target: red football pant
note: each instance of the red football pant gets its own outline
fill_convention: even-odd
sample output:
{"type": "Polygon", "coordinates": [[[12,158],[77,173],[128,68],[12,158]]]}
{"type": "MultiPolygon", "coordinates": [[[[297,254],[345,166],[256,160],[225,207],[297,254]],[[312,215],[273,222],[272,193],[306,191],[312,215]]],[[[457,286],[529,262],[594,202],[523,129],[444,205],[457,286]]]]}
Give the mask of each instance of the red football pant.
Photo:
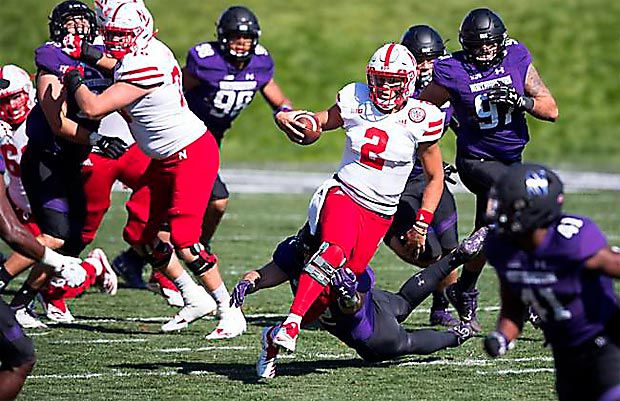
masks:
{"type": "Polygon", "coordinates": [[[199,242],[203,218],[207,208],[211,192],[219,167],[219,149],[213,136],[207,131],[198,139],[177,153],[163,160],[152,160],[145,177],[146,183],[150,189],[151,197],[149,220],[142,239],[142,243],[149,244],[153,242],[162,224],[167,221],[170,226],[171,242],[174,247],[178,249],[186,248],[199,242]]]}
{"type": "Polygon", "coordinates": [[[136,144],[132,144],[124,155],[117,159],[110,159],[96,153],[91,153],[82,168],[82,175],[84,179],[84,191],[86,198],[86,216],[82,233],[82,240],[85,245],[90,244],[94,239],[106,212],[110,208],[112,186],[117,179],[133,191],[127,204],[128,218],[123,235],[128,244],[137,244],[148,221],[149,199],[148,189],[145,185],[140,188],[140,182],[150,162],[150,158],[141,151],[136,144]],[[131,202],[133,207],[128,207],[131,202]]]}
{"type": "MultiPolygon", "coordinates": [[[[378,248],[392,221],[392,217],[387,218],[365,208],[356,203],[339,188],[335,187],[329,191],[321,211],[318,230],[322,241],[333,245],[321,256],[334,267],[338,267],[341,261],[340,256],[343,252],[346,259],[344,267],[348,267],[358,276],[363,273],[378,248]]],[[[319,297],[324,287],[306,273],[302,272],[297,290],[290,311],[292,313],[301,316],[305,315],[314,301],[319,297]]]]}

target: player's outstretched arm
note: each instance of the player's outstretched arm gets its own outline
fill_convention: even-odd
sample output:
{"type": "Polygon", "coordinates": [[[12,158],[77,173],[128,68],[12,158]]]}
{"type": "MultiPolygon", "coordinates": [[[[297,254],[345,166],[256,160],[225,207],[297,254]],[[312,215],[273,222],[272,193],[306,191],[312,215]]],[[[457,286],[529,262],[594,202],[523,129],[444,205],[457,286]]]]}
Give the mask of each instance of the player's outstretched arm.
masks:
{"type": "Polygon", "coordinates": [[[344,122],[342,118],[341,113],[340,107],[336,104],[335,104],[329,108],[329,109],[315,113],[315,116],[320,125],[322,130],[325,131],[334,130],[343,126],[344,122]]]}
{"type": "Polygon", "coordinates": [[[500,313],[495,331],[485,337],[484,344],[485,351],[492,357],[497,357],[505,354],[507,351],[511,342],[515,340],[520,335],[523,325],[523,318],[525,314],[526,308],[519,298],[502,283],[500,285],[500,294],[501,302],[500,313]]]}
{"type": "Polygon", "coordinates": [[[263,96],[275,112],[285,110],[292,110],[293,108],[291,100],[287,98],[283,91],[273,78],[266,84],[265,84],[261,90],[263,96]]]}
{"type": "Polygon", "coordinates": [[[442,86],[432,81],[423,91],[418,98],[420,100],[426,101],[431,103],[439,107],[443,106],[446,102],[450,100],[450,93],[442,86]]]}
{"type": "Polygon", "coordinates": [[[605,247],[599,251],[593,256],[586,261],[585,266],[587,269],[598,270],[611,277],[620,278],[620,248],[614,247],[605,247]]]}
{"type": "Polygon", "coordinates": [[[537,118],[548,121],[553,121],[557,120],[559,113],[556,101],[547,87],[542,80],[536,68],[530,63],[526,76],[524,89],[526,95],[530,96],[534,101],[533,109],[529,112],[537,118]]]}
{"type": "Polygon", "coordinates": [[[240,307],[243,305],[246,295],[262,289],[274,287],[288,281],[288,276],[272,261],[271,261],[258,270],[253,270],[245,273],[240,281],[235,286],[231,294],[230,306],[240,307]]]}

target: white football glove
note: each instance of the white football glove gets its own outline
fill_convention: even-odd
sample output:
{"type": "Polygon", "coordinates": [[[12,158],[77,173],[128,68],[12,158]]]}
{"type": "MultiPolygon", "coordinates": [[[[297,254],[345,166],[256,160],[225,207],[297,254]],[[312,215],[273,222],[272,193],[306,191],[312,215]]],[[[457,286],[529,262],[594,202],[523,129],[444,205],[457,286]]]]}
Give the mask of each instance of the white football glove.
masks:
{"type": "Polygon", "coordinates": [[[86,270],[82,266],[78,264],[71,264],[66,266],[58,273],[59,277],[63,278],[70,287],[78,287],[83,284],[86,280],[87,276],[86,270]]]}
{"type": "Polygon", "coordinates": [[[39,261],[42,263],[53,267],[55,272],[58,273],[62,271],[66,266],[73,265],[77,265],[79,266],[83,261],[79,258],[62,255],[47,247],[46,246],[42,259],[39,261]]]}

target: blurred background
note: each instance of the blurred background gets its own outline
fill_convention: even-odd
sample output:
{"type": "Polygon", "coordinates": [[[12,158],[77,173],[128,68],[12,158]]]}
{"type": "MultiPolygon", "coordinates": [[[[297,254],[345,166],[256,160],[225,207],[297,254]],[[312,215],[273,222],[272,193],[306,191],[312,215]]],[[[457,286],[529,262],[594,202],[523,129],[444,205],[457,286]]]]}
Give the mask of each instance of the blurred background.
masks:
{"type": "MultiPolygon", "coordinates": [[[[508,28],[510,36],[524,43],[531,51],[535,65],[558,102],[561,116],[556,124],[550,124],[528,118],[532,139],[526,151],[526,159],[567,169],[620,172],[620,43],[620,2],[605,0],[561,0],[479,1],[445,0],[439,2],[395,0],[390,1],[314,0],[251,0],[240,3],[215,0],[146,0],[159,30],[158,37],[171,47],[180,63],[184,66],[187,50],[198,42],[215,39],[215,22],[222,11],[231,5],[240,4],[250,7],[258,16],[262,29],[261,43],[270,51],[276,63],[276,79],[297,107],[312,110],[326,109],[334,102],[337,91],[348,82],[365,80],[365,67],[367,60],[376,48],[385,42],[397,41],[410,25],[424,23],[435,27],[447,41],[448,51],[459,50],[458,29],[463,16],[472,8],[486,6],[498,11],[508,28]]],[[[223,166],[269,166],[286,164],[287,169],[328,170],[338,163],[343,147],[342,131],[329,132],[316,144],[307,148],[292,144],[274,126],[270,108],[258,96],[248,110],[244,111],[227,134],[223,147],[223,166]]],[[[34,73],[33,50],[48,38],[47,17],[57,0],[3,0],[0,9],[0,64],[14,63],[34,73]]],[[[454,157],[454,137],[449,132],[442,141],[443,157],[450,162],[454,157]]]]}

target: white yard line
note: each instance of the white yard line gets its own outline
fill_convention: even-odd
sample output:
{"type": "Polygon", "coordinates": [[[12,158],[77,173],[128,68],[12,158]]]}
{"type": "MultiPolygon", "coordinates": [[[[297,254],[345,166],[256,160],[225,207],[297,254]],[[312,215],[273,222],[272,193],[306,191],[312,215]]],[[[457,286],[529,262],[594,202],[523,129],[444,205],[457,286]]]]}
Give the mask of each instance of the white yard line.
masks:
{"type": "MultiPolygon", "coordinates": [[[[517,363],[540,362],[552,362],[554,358],[548,357],[524,357],[522,358],[516,358],[512,359],[510,358],[488,359],[466,359],[461,361],[441,359],[426,361],[411,361],[398,364],[396,366],[406,366],[429,365],[439,365],[462,366],[494,366],[498,363],[517,363]]],[[[503,370],[507,372],[509,370],[503,370]]]]}
{"type": "Polygon", "coordinates": [[[102,344],[123,343],[138,343],[138,342],[142,343],[147,341],[147,339],[141,338],[128,338],[124,339],[105,339],[83,340],[70,340],[50,341],[50,344],[102,344]]]}
{"type": "Polygon", "coordinates": [[[554,368],[527,368],[525,369],[508,369],[493,371],[483,371],[477,370],[475,374],[482,375],[512,375],[523,374],[546,373],[554,373],[554,368]]]}
{"type": "Polygon", "coordinates": [[[245,350],[250,347],[244,346],[205,346],[207,347],[191,348],[167,348],[157,349],[156,352],[169,353],[195,352],[208,351],[231,350],[245,350]]]}

